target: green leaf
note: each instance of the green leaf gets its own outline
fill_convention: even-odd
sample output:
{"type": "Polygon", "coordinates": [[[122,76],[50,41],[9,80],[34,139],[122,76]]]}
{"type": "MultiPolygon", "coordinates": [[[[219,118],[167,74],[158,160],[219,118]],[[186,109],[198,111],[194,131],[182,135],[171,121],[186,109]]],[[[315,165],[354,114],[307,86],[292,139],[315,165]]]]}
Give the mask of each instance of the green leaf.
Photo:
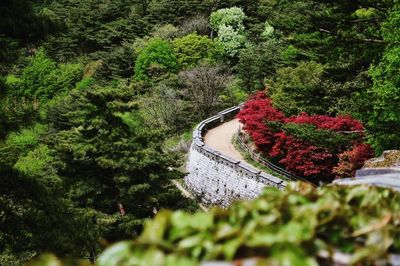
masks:
{"type": "Polygon", "coordinates": [[[237,251],[244,241],[240,238],[238,238],[236,239],[230,240],[223,244],[223,248],[224,256],[228,261],[232,260],[234,258],[237,251]]]}
{"type": "Polygon", "coordinates": [[[193,248],[200,245],[203,241],[203,235],[201,234],[196,234],[198,235],[190,236],[182,240],[178,243],[178,248],[181,249],[188,249],[193,248]]]}
{"type": "Polygon", "coordinates": [[[171,215],[171,211],[160,211],[153,220],[150,220],[146,222],[144,230],[140,238],[141,241],[156,243],[158,243],[162,241],[169,222],[169,219],[171,215]]]}
{"type": "Polygon", "coordinates": [[[122,264],[131,254],[132,246],[132,242],[124,241],[126,242],[121,242],[114,245],[101,254],[97,261],[97,265],[100,266],[115,266],[124,265],[122,264]]]}

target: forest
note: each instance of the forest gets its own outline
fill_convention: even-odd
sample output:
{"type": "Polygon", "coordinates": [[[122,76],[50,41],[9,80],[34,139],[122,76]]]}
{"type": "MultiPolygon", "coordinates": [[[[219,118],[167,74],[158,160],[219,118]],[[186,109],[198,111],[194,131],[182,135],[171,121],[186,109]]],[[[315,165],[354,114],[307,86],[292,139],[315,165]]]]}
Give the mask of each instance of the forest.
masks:
{"type": "MultiPolygon", "coordinates": [[[[171,181],[182,179],[185,174],[183,167],[193,127],[202,120],[226,108],[246,102],[239,116],[247,132],[261,153],[292,172],[316,183],[329,183],[334,179],[352,176],[365,160],[379,156],[384,150],[400,150],[400,4],[395,0],[290,0],[112,0],[1,0],[0,8],[0,265],[20,265],[45,252],[61,258],[71,257],[94,263],[105,248],[116,242],[146,235],[146,221],[157,214],[156,219],[174,219],[172,213],[162,214],[163,208],[192,214],[199,209],[196,202],[183,196],[171,181]]],[[[388,199],[385,192],[376,191],[376,198],[385,198],[392,209],[400,207],[388,199]]],[[[235,258],[234,253],[222,252],[209,258],[235,258]]],[[[204,258],[202,249],[192,251],[190,246],[184,255],[196,253],[196,258],[204,258]]],[[[171,265],[197,265],[184,259],[180,264],[171,257],[171,265]]],[[[398,240],[391,248],[399,251],[398,240]]],[[[304,254],[296,249],[293,254],[304,254]]],[[[348,211],[342,217],[352,216],[348,211]]],[[[311,193],[309,199],[318,197],[311,193]]]]}

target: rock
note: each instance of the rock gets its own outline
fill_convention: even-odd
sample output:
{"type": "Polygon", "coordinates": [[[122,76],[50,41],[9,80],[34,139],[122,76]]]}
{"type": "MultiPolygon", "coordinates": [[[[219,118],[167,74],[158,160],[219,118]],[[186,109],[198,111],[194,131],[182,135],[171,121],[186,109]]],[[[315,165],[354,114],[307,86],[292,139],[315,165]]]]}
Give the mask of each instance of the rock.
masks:
{"type": "Polygon", "coordinates": [[[384,151],[382,155],[379,157],[371,159],[365,162],[364,168],[370,168],[391,167],[400,167],[400,150],[387,150],[389,151],[384,151]]]}

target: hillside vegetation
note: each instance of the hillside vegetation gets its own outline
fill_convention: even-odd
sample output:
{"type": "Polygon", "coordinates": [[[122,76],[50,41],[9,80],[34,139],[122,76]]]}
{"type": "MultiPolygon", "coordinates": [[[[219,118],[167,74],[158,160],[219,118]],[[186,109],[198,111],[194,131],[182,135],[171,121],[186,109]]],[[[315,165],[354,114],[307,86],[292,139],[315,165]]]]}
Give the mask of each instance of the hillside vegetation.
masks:
{"type": "MultiPolygon", "coordinates": [[[[297,140],[290,140],[299,150],[310,144],[316,144],[305,156],[278,148],[261,150],[292,171],[311,178],[316,183],[350,175],[367,159],[389,149],[400,149],[400,75],[400,7],[396,0],[339,0],[251,0],[139,0],[2,0],[0,7],[0,265],[20,265],[35,256],[47,252],[63,257],[81,258],[93,262],[109,244],[142,235],[144,222],[162,209],[196,211],[196,203],[183,197],[170,180],[182,178],[184,174],[179,170],[183,163],[188,134],[196,123],[221,110],[247,100],[252,95],[263,95],[268,102],[261,113],[273,109],[282,119],[273,125],[274,133],[281,133],[281,144],[290,133],[297,140]],[[361,134],[343,136],[330,131],[348,130],[322,126],[315,118],[323,118],[334,124],[345,121],[361,134]]],[[[196,249],[194,259],[205,258],[202,250],[196,249]]],[[[315,254],[298,251],[306,257],[315,254]]],[[[386,246],[398,248],[397,242],[386,246]]]]}

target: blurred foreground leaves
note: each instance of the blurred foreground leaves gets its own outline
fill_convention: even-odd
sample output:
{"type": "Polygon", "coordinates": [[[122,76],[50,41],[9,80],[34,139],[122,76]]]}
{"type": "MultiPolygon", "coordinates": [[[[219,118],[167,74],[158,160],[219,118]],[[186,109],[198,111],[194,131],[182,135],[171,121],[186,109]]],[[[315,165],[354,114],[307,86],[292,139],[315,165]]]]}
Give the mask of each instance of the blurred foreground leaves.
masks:
{"type": "MultiPolygon", "coordinates": [[[[162,265],[171,266],[180,265],[184,266],[198,265],[202,261],[231,261],[257,257],[257,265],[333,265],[333,257],[339,253],[344,254],[348,259],[347,264],[375,265],[376,261],[388,258],[389,254],[400,254],[400,194],[389,189],[365,186],[344,187],[338,186],[331,186],[315,189],[305,184],[298,183],[291,186],[283,192],[270,188],[265,189],[257,200],[236,202],[227,209],[215,208],[206,213],[200,212],[191,214],[180,211],[160,211],[153,220],[148,220],[142,234],[136,240],[121,242],[107,249],[97,260],[98,266],[162,265]]],[[[60,264],[31,264],[34,265],[62,265],[60,264]]]]}

